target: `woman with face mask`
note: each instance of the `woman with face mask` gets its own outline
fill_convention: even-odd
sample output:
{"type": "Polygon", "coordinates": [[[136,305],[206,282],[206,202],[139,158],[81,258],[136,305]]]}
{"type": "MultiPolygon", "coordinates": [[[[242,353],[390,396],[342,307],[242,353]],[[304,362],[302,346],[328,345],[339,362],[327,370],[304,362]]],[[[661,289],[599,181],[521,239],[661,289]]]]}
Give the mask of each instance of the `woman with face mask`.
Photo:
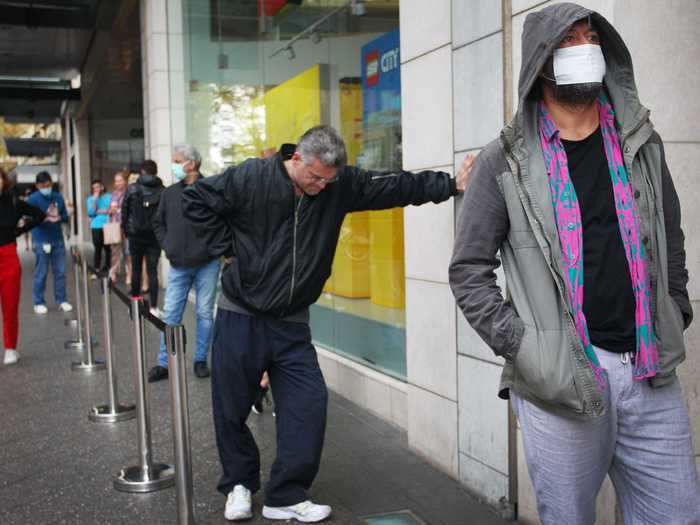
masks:
{"type": "Polygon", "coordinates": [[[2,307],[4,346],[4,365],[12,365],[18,361],[19,355],[17,351],[18,329],[18,311],[21,282],[21,268],[17,253],[16,238],[33,228],[44,220],[45,214],[40,210],[19,199],[14,192],[13,184],[5,172],[0,168],[0,303],[2,307]],[[22,226],[18,227],[19,219],[23,219],[22,226]]]}

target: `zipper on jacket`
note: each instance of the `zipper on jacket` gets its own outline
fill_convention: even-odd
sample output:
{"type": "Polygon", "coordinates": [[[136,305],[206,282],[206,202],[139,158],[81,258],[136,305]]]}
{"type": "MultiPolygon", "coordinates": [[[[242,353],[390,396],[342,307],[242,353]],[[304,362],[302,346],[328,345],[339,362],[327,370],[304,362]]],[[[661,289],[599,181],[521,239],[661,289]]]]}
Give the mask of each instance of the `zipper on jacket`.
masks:
{"type": "Polygon", "coordinates": [[[298,225],[299,212],[301,204],[303,199],[303,194],[299,199],[299,200],[295,208],[294,215],[293,238],[292,266],[292,272],[290,289],[290,293],[288,302],[288,306],[290,306],[292,302],[293,293],[295,284],[296,262],[297,227],[298,225]]]}
{"type": "Polygon", "coordinates": [[[388,174],[375,175],[370,178],[371,182],[372,181],[390,178],[394,178],[398,177],[398,173],[390,173],[388,174]]]}
{"type": "MultiPolygon", "coordinates": [[[[557,270],[554,261],[555,255],[550,245],[550,255],[552,259],[552,263],[547,265],[549,270],[553,277],[563,306],[562,311],[564,321],[575,336],[570,335],[571,341],[570,351],[574,354],[574,357],[579,363],[586,359],[584,350],[582,345],[577,345],[576,341],[578,338],[574,319],[565,290],[566,286],[563,277],[557,270]]],[[[520,168],[518,159],[511,149],[507,140],[501,141],[507,162],[513,174],[520,173],[520,168]]],[[[591,400],[584,388],[584,391],[579,390],[583,405],[581,413],[586,413],[586,404],[591,403],[594,408],[593,412],[596,413],[599,409],[601,405],[599,400],[591,400]]],[[[537,210],[531,203],[532,215],[530,215],[524,206],[526,217],[532,216],[539,227],[542,231],[542,237],[548,242],[544,229],[543,224],[544,219],[538,215],[537,210]]],[[[516,181],[516,185],[521,184],[516,181]]]]}

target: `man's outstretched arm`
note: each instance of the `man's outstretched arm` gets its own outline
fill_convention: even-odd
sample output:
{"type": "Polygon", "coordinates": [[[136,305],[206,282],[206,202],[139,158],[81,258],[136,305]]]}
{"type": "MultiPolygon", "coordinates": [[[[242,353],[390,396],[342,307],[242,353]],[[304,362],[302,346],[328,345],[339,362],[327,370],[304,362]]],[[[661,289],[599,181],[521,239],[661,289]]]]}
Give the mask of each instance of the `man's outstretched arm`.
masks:
{"type": "Polygon", "coordinates": [[[350,186],[349,197],[350,195],[349,211],[375,210],[402,207],[413,204],[418,205],[429,202],[440,203],[459,193],[464,191],[474,159],[473,155],[467,155],[460,167],[457,176],[453,179],[447,172],[423,171],[416,173],[402,171],[385,173],[361,170],[355,167],[345,167],[346,172],[349,172],[350,186]]]}

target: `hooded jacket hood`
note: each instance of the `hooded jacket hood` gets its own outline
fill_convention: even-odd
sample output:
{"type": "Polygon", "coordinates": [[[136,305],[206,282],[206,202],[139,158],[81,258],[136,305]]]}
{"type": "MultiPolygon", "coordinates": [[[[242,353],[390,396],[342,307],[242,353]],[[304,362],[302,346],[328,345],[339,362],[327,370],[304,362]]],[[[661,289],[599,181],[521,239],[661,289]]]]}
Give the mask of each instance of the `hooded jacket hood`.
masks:
{"type": "Polygon", "coordinates": [[[150,188],[155,188],[163,186],[163,182],[158,176],[142,173],[139,177],[138,182],[141,184],[150,188]]]}
{"type": "Polygon", "coordinates": [[[531,92],[538,82],[539,75],[543,67],[568,30],[575,22],[589,17],[600,35],[600,41],[606,64],[604,84],[615,109],[618,128],[624,133],[623,125],[634,119],[643,108],[639,102],[634,77],[631,55],[619,34],[603,16],[596,12],[573,3],[558,3],[528,15],[524,23],[522,38],[522,62],[518,85],[519,107],[515,119],[522,118],[522,113],[528,102],[532,101],[531,92]]]}

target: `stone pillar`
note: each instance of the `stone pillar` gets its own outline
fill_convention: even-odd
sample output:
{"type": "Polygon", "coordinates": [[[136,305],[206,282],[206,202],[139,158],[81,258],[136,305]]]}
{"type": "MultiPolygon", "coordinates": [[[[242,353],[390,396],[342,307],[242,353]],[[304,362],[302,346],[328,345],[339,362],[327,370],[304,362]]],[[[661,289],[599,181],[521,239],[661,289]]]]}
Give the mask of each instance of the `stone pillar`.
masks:
{"type": "MultiPolygon", "coordinates": [[[[406,314],[406,339],[408,385],[407,408],[407,427],[409,444],[415,451],[453,476],[458,477],[459,470],[458,445],[457,375],[456,330],[454,305],[447,279],[447,270],[454,234],[454,202],[405,208],[406,314]]],[[[403,168],[407,170],[434,169],[451,172],[454,159],[453,137],[451,15],[450,2],[434,2],[428,7],[421,0],[402,0],[400,13],[403,152],[403,168]]]]}
{"type": "MultiPolygon", "coordinates": [[[[141,4],[141,38],[144,135],[145,157],[157,162],[159,175],[166,186],[173,182],[170,169],[172,146],[185,140],[185,91],[183,25],[184,14],[182,0],[143,0],[141,4]]],[[[165,287],[169,265],[166,257],[161,257],[161,284],[165,287]]]]}
{"type": "Polygon", "coordinates": [[[83,242],[91,242],[89,222],[85,208],[86,200],[90,191],[91,168],[89,122],[87,118],[83,119],[73,120],[74,139],[72,147],[72,152],[75,166],[76,202],[73,203],[74,207],[73,213],[79,217],[78,226],[78,237],[83,242]]]}
{"type": "Polygon", "coordinates": [[[171,181],[170,167],[172,145],[185,140],[184,78],[183,41],[183,10],[181,0],[150,0],[141,2],[141,35],[144,131],[145,157],[155,160],[158,165],[159,175],[167,186],[171,181]]]}

